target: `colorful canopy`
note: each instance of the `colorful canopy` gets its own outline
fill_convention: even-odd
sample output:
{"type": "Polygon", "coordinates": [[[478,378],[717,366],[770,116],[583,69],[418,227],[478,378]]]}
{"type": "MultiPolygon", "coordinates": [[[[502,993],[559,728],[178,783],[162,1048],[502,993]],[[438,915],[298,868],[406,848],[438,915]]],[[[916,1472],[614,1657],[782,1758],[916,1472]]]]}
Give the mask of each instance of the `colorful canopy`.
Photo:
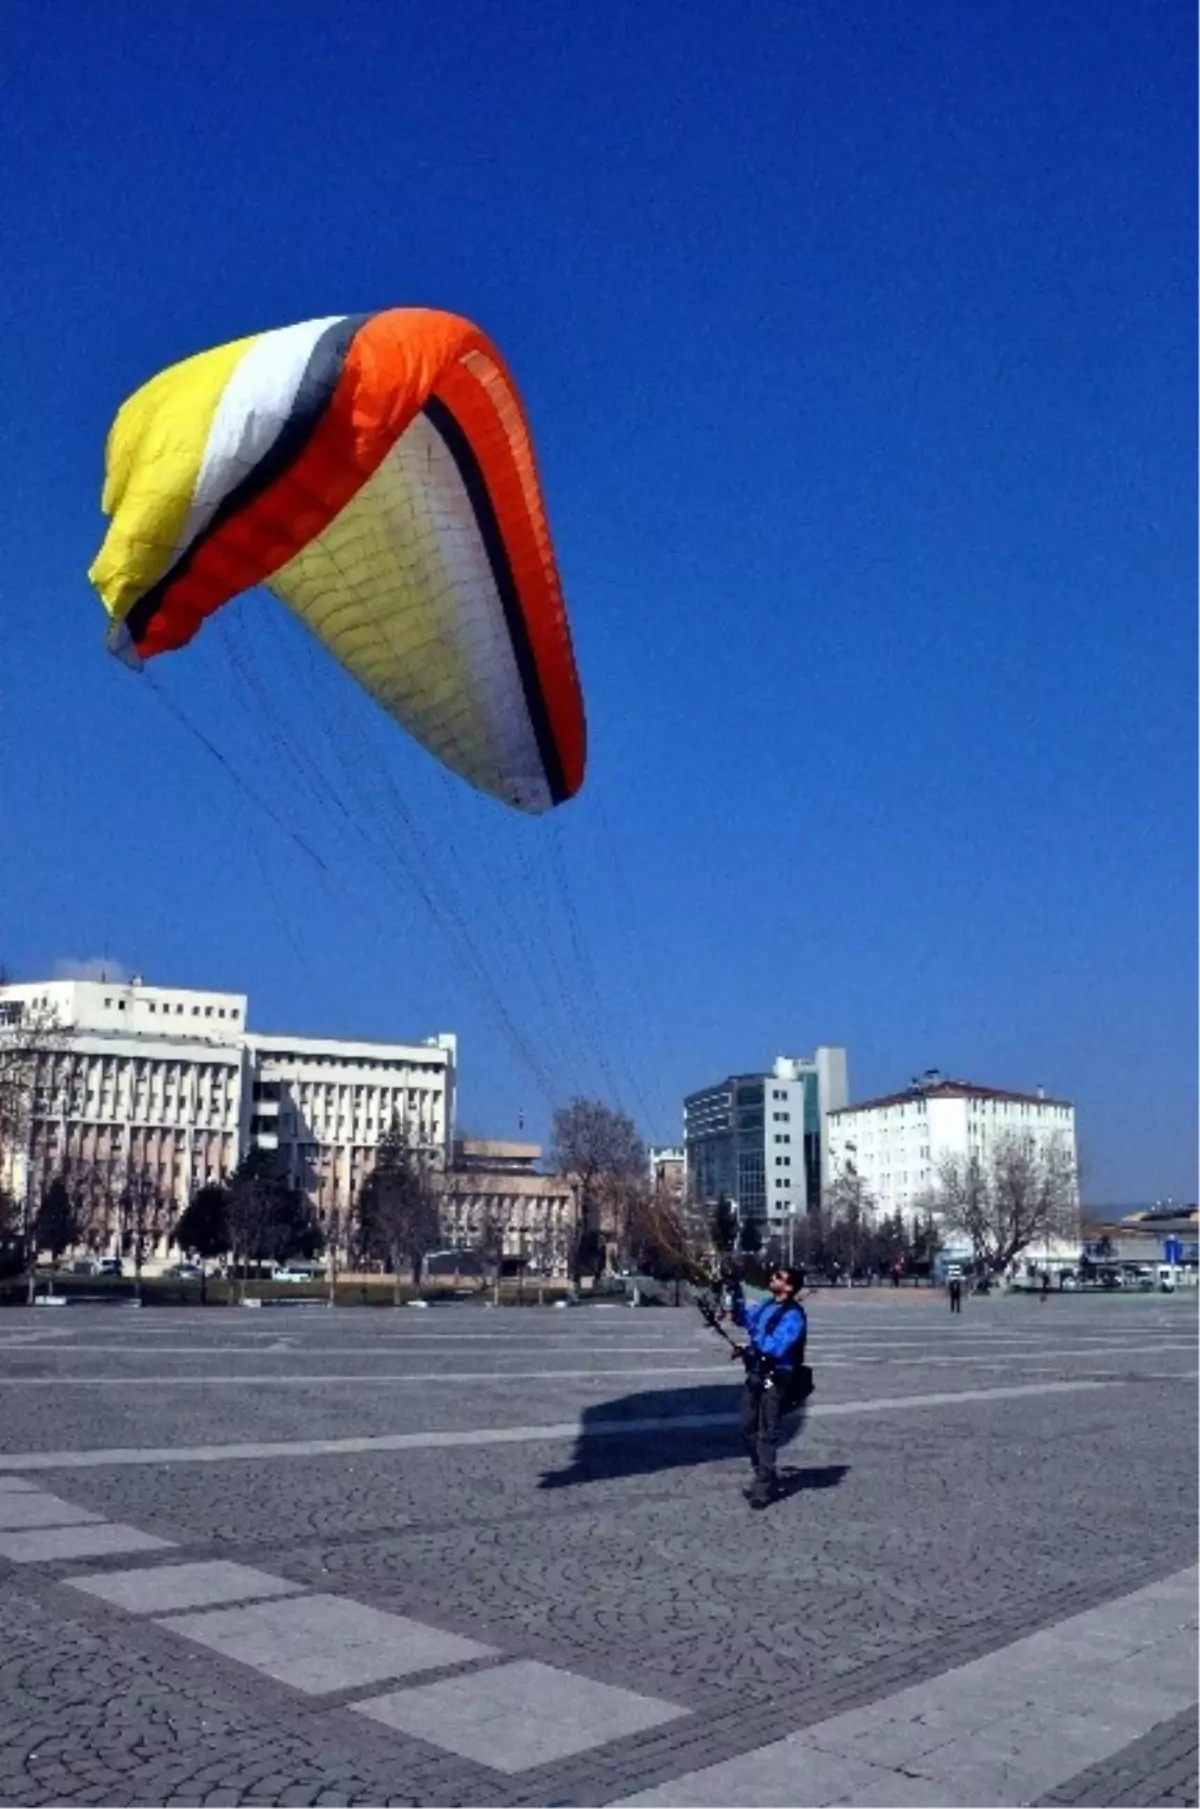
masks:
{"type": "Polygon", "coordinates": [[[499,353],[470,322],[432,309],[395,309],[366,316],[333,317],[250,337],[197,355],[160,373],[124,402],[109,437],[103,506],[111,524],[90,575],[112,619],[109,644],[126,656],[146,658],[186,645],[205,618],[242,591],[263,584],[288,605],[378,703],[447,766],[482,790],[525,811],[543,811],[573,796],[583,782],[586,738],[583,707],[555,558],[523,408],[499,353]]]}

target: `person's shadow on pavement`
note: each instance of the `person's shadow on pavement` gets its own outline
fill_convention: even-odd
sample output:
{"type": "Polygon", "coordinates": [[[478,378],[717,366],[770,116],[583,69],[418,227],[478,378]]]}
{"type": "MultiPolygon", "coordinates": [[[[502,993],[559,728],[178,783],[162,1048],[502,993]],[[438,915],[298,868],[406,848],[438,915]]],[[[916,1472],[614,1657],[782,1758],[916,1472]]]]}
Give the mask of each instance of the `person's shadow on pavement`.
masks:
{"type": "MultiPolygon", "coordinates": [[[[645,1391],[585,1407],[569,1465],[544,1472],[537,1487],[546,1490],[628,1476],[644,1475],[711,1462],[723,1462],[744,1456],[740,1433],[741,1387],[721,1384],[645,1391]]],[[[780,1468],[780,1496],[838,1486],[849,1469],[845,1464],[780,1468]]],[[[802,1431],[805,1416],[802,1409],[783,1420],[779,1445],[781,1455],[802,1431]]]]}

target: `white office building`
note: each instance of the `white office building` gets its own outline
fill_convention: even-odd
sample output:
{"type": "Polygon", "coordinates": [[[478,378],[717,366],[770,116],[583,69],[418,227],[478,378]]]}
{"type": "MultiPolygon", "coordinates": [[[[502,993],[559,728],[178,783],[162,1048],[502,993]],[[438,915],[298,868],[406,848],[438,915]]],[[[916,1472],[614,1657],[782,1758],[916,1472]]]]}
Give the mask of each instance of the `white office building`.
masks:
{"type": "MultiPolygon", "coordinates": [[[[21,1110],[8,1112],[0,1153],[0,1185],[26,1199],[63,1168],[77,1163],[102,1180],[100,1191],[115,1196],[130,1175],[148,1176],[181,1208],[198,1186],[226,1178],[250,1148],[272,1149],[323,1216],[346,1210],[374,1159],[374,1148],[395,1117],[436,1168],[444,1166],[453,1138],[456,1078],[456,1037],[446,1033],[423,1042],[386,1043],[248,1032],[246,994],[151,986],[137,976],[127,981],[60,980],[0,986],[0,1065],[20,1074],[21,1110]]],[[[107,1247],[116,1233],[112,1226],[100,1241],[107,1247]]]]}
{"type": "Polygon", "coordinates": [[[248,1102],[243,1115],[243,1147],[278,1151],[281,1165],[312,1202],[325,1222],[331,1213],[342,1219],[374,1164],[376,1145],[395,1120],[409,1142],[436,1170],[445,1167],[453,1138],[457,1044],[454,1034],[444,1033],[421,1043],[382,1043],[250,1032],[245,1039],[248,1102]]]}
{"type": "Polygon", "coordinates": [[[240,1155],[244,1088],[246,995],[150,986],[138,979],[128,982],[69,980],[5,985],[0,991],[0,1025],[10,1052],[22,1044],[22,1026],[31,1027],[28,1056],[22,1058],[19,1107],[0,1155],[0,1182],[19,1199],[69,1164],[82,1164],[111,1183],[135,1172],[151,1176],[165,1195],[183,1202],[196,1187],[231,1172],[240,1155]]]}
{"type": "Polygon", "coordinates": [[[933,1069],[903,1091],[834,1110],[829,1114],[829,1153],[832,1180],[856,1176],[881,1216],[910,1215],[935,1185],[940,1161],[948,1157],[965,1158],[975,1155],[985,1161],[998,1140],[1017,1132],[1043,1148],[1055,1143],[1067,1151],[1074,1165],[1076,1154],[1075,1108],[1071,1102],[1046,1096],[1042,1088],[1026,1094],[945,1078],[933,1069]]]}

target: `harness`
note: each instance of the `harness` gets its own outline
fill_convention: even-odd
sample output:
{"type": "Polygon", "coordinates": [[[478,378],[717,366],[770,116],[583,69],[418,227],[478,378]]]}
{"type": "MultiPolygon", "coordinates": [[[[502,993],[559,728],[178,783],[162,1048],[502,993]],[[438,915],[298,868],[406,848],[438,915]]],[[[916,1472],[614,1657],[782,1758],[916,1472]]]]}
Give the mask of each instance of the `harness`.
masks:
{"type": "Polygon", "coordinates": [[[790,1311],[800,1312],[804,1323],[804,1329],[796,1349],[798,1357],[795,1367],[803,1366],[807,1335],[807,1319],[797,1301],[793,1299],[777,1303],[775,1311],[764,1320],[761,1329],[764,1338],[773,1335],[778,1329],[785,1315],[790,1311]]]}
{"type": "Polygon", "coordinates": [[[796,1358],[791,1368],[781,1368],[776,1360],[752,1345],[746,1361],[747,1375],[766,1387],[774,1388],[781,1396],[781,1409],[785,1412],[803,1403],[813,1393],[814,1381],[811,1368],[804,1362],[807,1339],[807,1319],[796,1300],[779,1302],[774,1312],[766,1317],[761,1324],[761,1336],[769,1336],[777,1330],[785,1314],[792,1310],[801,1312],[805,1327],[795,1348],[796,1358]]]}

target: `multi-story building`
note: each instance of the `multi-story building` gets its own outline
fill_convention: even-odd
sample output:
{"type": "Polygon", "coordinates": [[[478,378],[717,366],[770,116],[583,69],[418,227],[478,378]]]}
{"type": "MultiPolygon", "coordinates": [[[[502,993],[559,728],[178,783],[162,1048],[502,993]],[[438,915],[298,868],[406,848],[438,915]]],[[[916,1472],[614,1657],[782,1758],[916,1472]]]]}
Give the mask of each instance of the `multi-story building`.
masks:
{"type": "Polygon", "coordinates": [[[830,1163],[833,1180],[855,1176],[880,1215],[909,1214],[933,1188],[941,1160],[976,1155],[985,1161],[998,1140],[1017,1132],[1041,1147],[1058,1144],[1074,1163],[1076,1152],[1075,1110],[1072,1102],[1047,1097],[1041,1088],[1026,1094],[945,1078],[932,1069],[905,1090],[832,1111],[829,1119],[830,1163]]]}
{"type": "Polygon", "coordinates": [[[455,1248],[472,1249],[498,1234],[503,1257],[521,1259],[535,1273],[553,1275],[565,1274],[575,1225],[575,1197],[569,1184],[562,1176],[537,1173],[536,1164],[543,1154],[539,1144],[466,1138],[454,1142],[452,1163],[444,1179],[442,1197],[442,1232],[455,1248]]]}
{"type": "Polygon", "coordinates": [[[649,1178],[652,1192],[656,1195],[677,1202],[682,1199],[684,1190],[685,1152],[681,1146],[651,1146],[647,1151],[649,1178]]]}
{"type": "Polygon", "coordinates": [[[0,1028],[11,1052],[24,1044],[21,1125],[0,1151],[0,1184],[22,1199],[67,1165],[83,1164],[113,1199],[131,1175],[150,1176],[164,1196],[181,1207],[198,1186],[226,1178],[250,1148],[277,1150],[289,1176],[307,1195],[326,1224],[339,1222],[373,1163],[375,1146],[395,1119],[436,1168],[444,1167],[453,1138],[457,1039],[447,1033],[423,1042],[383,1043],[248,1032],[246,994],[151,986],[137,976],[121,982],[68,980],[0,986],[0,1028]]]}
{"type": "Polygon", "coordinates": [[[231,1172],[240,1156],[244,1090],[246,995],[148,986],[137,978],[128,982],[69,980],[5,985],[0,990],[0,1020],[13,1049],[22,1042],[22,1024],[28,1030],[18,1119],[0,1156],[0,1182],[20,1199],[54,1172],[74,1163],[86,1166],[110,1191],[131,1172],[151,1176],[165,1196],[184,1202],[195,1188],[231,1172]]]}
{"type": "Polygon", "coordinates": [[[710,1206],[723,1196],[735,1206],[741,1220],[776,1226],[818,1208],[830,1177],[828,1127],[830,1115],[847,1100],[847,1059],[844,1047],[820,1046],[811,1057],[778,1056],[771,1071],[735,1076],[686,1096],[684,1103],[685,1187],[690,1200],[710,1206]]]}
{"type": "Polygon", "coordinates": [[[280,1165],[314,1205],[323,1223],[343,1223],[374,1163],[377,1143],[395,1122],[413,1148],[423,1153],[434,1170],[446,1166],[453,1136],[457,1052],[455,1035],[445,1033],[421,1043],[381,1043],[255,1032],[245,1035],[246,1083],[242,1146],[279,1152],[280,1165]]]}

